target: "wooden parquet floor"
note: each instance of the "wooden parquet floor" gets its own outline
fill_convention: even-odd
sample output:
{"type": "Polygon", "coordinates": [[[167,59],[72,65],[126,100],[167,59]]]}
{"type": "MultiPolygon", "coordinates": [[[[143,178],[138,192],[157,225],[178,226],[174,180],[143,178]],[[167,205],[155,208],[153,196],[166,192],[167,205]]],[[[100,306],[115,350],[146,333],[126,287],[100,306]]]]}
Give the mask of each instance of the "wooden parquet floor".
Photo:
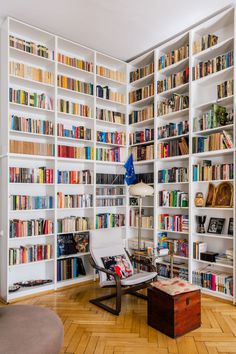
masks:
{"type": "Polygon", "coordinates": [[[21,301],[21,303],[28,303],[49,308],[55,311],[63,321],[65,333],[64,343],[61,354],[78,354],[82,353],[91,354],[151,354],[155,353],[160,354],[166,354],[170,353],[177,354],[217,354],[236,353],[236,307],[229,303],[214,299],[210,297],[202,296],[202,327],[176,340],[172,339],[153,329],[146,324],[147,320],[147,302],[130,295],[123,296],[122,311],[119,318],[89,303],[89,299],[100,295],[110,291],[109,289],[100,289],[98,283],[91,283],[52,293],[21,301]]]}

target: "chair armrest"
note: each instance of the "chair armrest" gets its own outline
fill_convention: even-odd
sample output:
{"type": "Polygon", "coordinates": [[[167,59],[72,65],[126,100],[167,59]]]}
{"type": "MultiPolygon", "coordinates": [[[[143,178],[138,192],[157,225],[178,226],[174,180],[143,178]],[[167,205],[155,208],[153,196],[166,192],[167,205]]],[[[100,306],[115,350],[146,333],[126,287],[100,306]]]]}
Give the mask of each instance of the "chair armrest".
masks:
{"type": "Polygon", "coordinates": [[[115,283],[120,283],[120,278],[116,273],[97,265],[93,259],[91,255],[89,258],[89,259],[92,266],[94,268],[99,271],[103,272],[114,277],[114,280],[117,282],[115,283]]]}

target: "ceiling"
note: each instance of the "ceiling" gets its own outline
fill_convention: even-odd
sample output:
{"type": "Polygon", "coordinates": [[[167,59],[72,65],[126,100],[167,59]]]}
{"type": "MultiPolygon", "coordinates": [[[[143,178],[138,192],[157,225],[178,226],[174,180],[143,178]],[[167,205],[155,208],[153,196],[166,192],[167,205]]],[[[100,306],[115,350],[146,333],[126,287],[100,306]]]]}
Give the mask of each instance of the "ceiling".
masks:
{"type": "Polygon", "coordinates": [[[38,1],[26,0],[19,2],[15,0],[0,0],[0,18],[4,18],[9,15],[53,33],[75,41],[89,47],[123,60],[128,60],[147,50],[170,37],[184,30],[223,7],[232,3],[232,1],[226,0],[155,0],[71,0],[64,1],[58,0],[42,0],[38,1]],[[40,5],[36,5],[37,1],[40,5]]]}

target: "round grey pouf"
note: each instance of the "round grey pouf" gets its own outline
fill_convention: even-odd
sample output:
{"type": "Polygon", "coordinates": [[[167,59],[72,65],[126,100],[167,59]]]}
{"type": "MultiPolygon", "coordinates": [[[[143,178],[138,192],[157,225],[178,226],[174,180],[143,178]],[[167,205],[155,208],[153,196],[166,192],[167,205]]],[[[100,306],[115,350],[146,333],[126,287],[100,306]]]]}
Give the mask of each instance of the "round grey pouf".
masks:
{"type": "Polygon", "coordinates": [[[0,307],[0,354],[58,354],[63,344],[64,330],[62,322],[58,316],[51,310],[45,308],[29,305],[11,305],[11,306],[0,307]]]}

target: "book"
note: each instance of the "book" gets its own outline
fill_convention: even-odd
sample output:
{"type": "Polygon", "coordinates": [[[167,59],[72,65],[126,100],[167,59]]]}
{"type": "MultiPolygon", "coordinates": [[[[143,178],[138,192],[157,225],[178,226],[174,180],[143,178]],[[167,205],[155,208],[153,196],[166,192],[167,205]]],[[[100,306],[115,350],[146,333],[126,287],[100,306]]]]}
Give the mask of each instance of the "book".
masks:
{"type": "Polygon", "coordinates": [[[96,184],[101,185],[113,185],[111,184],[120,185],[124,185],[125,181],[124,178],[124,174],[114,174],[100,173],[96,173],[96,184]]]}
{"type": "Polygon", "coordinates": [[[96,133],[96,141],[99,142],[111,144],[121,145],[125,145],[126,141],[126,133],[124,132],[112,131],[114,132],[106,132],[97,130],[96,133]]]}
{"type": "Polygon", "coordinates": [[[157,93],[161,93],[163,92],[174,88],[187,83],[189,82],[189,67],[188,67],[184,69],[184,70],[177,73],[172,74],[169,76],[162,80],[158,80],[157,83],[157,93]]]}
{"type": "Polygon", "coordinates": [[[54,169],[44,167],[34,168],[12,167],[9,167],[9,182],[12,183],[27,183],[50,184],[54,183],[54,169]]]}
{"type": "Polygon", "coordinates": [[[154,159],[154,144],[149,144],[151,145],[145,145],[135,146],[130,149],[130,150],[133,155],[133,160],[136,161],[141,161],[150,160],[154,159]]]}
{"type": "Polygon", "coordinates": [[[131,83],[135,81],[145,77],[146,76],[151,75],[154,71],[154,63],[152,62],[142,67],[130,72],[129,76],[130,78],[130,83],[131,83]]]}
{"type": "Polygon", "coordinates": [[[43,83],[51,85],[54,85],[54,73],[53,73],[49,71],[42,70],[42,69],[18,62],[10,61],[9,64],[9,75],[11,75],[16,76],[43,83]]]}
{"type": "Polygon", "coordinates": [[[117,91],[114,91],[107,86],[102,87],[101,85],[97,85],[96,88],[96,95],[97,97],[113,101],[120,103],[125,104],[125,96],[124,94],[117,91]]]}
{"type": "Polygon", "coordinates": [[[55,154],[54,144],[46,144],[33,142],[27,141],[14,140],[10,140],[9,143],[9,149],[10,153],[23,154],[31,155],[50,156],[54,156],[55,154]]]}
{"type": "Polygon", "coordinates": [[[42,235],[53,234],[54,230],[54,224],[53,220],[40,218],[41,219],[33,219],[29,220],[19,219],[14,219],[9,221],[9,238],[24,237],[37,236],[42,235]]]}
{"type": "Polygon", "coordinates": [[[188,193],[178,190],[169,191],[165,190],[161,190],[163,191],[159,191],[159,206],[170,207],[181,207],[183,208],[188,207],[188,193]]]}
{"type": "Polygon", "coordinates": [[[66,217],[59,219],[57,219],[57,233],[63,233],[81,231],[86,231],[90,229],[91,229],[91,225],[92,225],[90,220],[88,217],[84,217],[68,216],[70,217],[66,217]]]}
{"type": "Polygon", "coordinates": [[[13,36],[14,35],[9,35],[9,46],[26,52],[35,55],[48,59],[54,60],[54,51],[50,49],[46,46],[41,43],[36,43],[32,41],[28,41],[25,39],[13,36]]]}
{"type": "Polygon", "coordinates": [[[74,91],[90,95],[93,95],[93,84],[91,83],[89,83],[65,76],[59,74],[57,77],[57,83],[58,87],[74,91]]]}
{"type": "Polygon", "coordinates": [[[24,117],[13,114],[10,117],[10,129],[16,131],[26,132],[34,134],[53,135],[54,133],[54,126],[52,122],[47,120],[37,119],[29,117],[24,117]]]}
{"type": "Polygon", "coordinates": [[[220,99],[228,97],[233,95],[234,93],[234,80],[227,80],[229,81],[225,81],[220,84],[217,85],[217,98],[220,99]]]}
{"type": "Polygon", "coordinates": [[[116,227],[120,227],[125,226],[125,215],[123,214],[104,213],[101,213],[96,215],[96,229],[112,228],[116,227]]]}
{"type": "Polygon", "coordinates": [[[186,167],[172,167],[171,169],[167,169],[159,170],[158,173],[158,183],[173,183],[188,182],[188,168],[186,167]]]}
{"type": "Polygon", "coordinates": [[[60,184],[85,184],[85,185],[94,183],[93,182],[93,171],[89,170],[85,169],[87,170],[80,170],[82,171],[74,170],[58,170],[57,173],[57,183],[60,184]]]}
{"type": "Polygon", "coordinates": [[[109,78],[110,79],[121,82],[125,82],[125,76],[126,78],[125,72],[123,72],[119,70],[113,70],[109,68],[99,65],[96,66],[96,71],[98,75],[109,78]]]}
{"type": "Polygon", "coordinates": [[[129,133],[129,141],[130,145],[142,143],[147,142],[154,140],[154,128],[145,128],[145,129],[133,132],[135,133],[129,133]]]}
{"type": "Polygon", "coordinates": [[[60,63],[73,67],[78,69],[83,70],[90,72],[93,72],[93,62],[89,62],[82,59],[76,57],[72,57],[65,54],[61,52],[60,51],[57,55],[57,61],[60,63]]]}
{"type": "Polygon", "coordinates": [[[9,102],[37,108],[48,110],[53,110],[54,105],[53,98],[52,98],[44,93],[38,94],[37,92],[27,91],[21,89],[17,89],[9,87],[9,102]]]}
{"type": "Polygon", "coordinates": [[[73,257],[69,258],[57,260],[57,281],[61,281],[65,280],[74,279],[80,276],[81,275],[85,276],[86,274],[85,268],[82,259],[79,257],[73,257]]]}
{"type": "Polygon", "coordinates": [[[134,90],[130,92],[129,93],[129,103],[131,104],[152,96],[154,95],[154,83],[152,83],[144,87],[134,90]]]}
{"type": "Polygon", "coordinates": [[[161,70],[182,60],[183,60],[189,56],[189,44],[186,44],[182,46],[182,47],[168,51],[168,53],[161,55],[159,59],[158,60],[158,70],[161,70]]]}
{"type": "Polygon", "coordinates": [[[200,163],[195,165],[193,165],[193,181],[203,181],[220,180],[224,180],[233,179],[234,177],[234,165],[233,163],[225,164],[212,164],[211,160],[204,160],[200,163]]]}
{"type": "Polygon", "coordinates": [[[64,113],[70,114],[78,116],[86,117],[91,118],[92,116],[92,110],[90,106],[67,100],[60,98],[57,102],[57,108],[59,112],[64,113]]]}
{"type": "Polygon", "coordinates": [[[26,263],[34,262],[51,259],[53,255],[53,248],[51,244],[38,244],[36,245],[32,245],[22,246],[18,248],[9,248],[9,265],[16,265],[26,263]]]}
{"type": "Polygon", "coordinates": [[[26,210],[47,209],[52,209],[53,207],[53,197],[51,196],[39,196],[19,195],[11,195],[10,198],[10,209],[13,210],[26,210]]]}
{"type": "Polygon", "coordinates": [[[178,123],[173,123],[173,122],[163,126],[159,127],[158,128],[158,139],[162,139],[170,137],[174,137],[180,135],[187,134],[189,131],[189,123],[187,119],[186,121],[182,121],[178,123]]]}
{"type": "Polygon", "coordinates": [[[185,94],[184,96],[182,93],[182,95],[174,93],[174,94],[169,97],[171,98],[162,98],[164,99],[158,101],[157,106],[157,116],[161,116],[176,112],[189,108],[189,96],[185,94]]]}
{"type": "Polygon", "coordinates": [[[129,124],[133,124],[144,121],[150,119],[154,118],[154,106],[153,104],[147,106],[142,109],[138,110],[135,110],[130,113],[129,114],[129,124]]]}
{"type": "Polygon", "coordinates": [[[86,126],[78,126],[67,124],[68,125],[61,123],[57,123],[57,136],[72,138],[77,139],[88,140],[92,140],[92,130],[89,128],[84,127],[86,126]]]}
{"type": "Polygon", "coordinates": [[[159,143],[159,158],[165,158],[183,155],[188,155],[189,152],[188,139],[187,137],[180,137],[182,138],[172,140],[165,142],[159,143]]]}
{"type": "Polygon", "coordinates": [[[198,153],[210,151],[220,150],[229,149],[233,147],[232,131],[222,131],[224,132],[214,133],[207,136],[203,136],[193,137],[192,147],[193,151],[193,153],[198,153]]]}
{"type": "Polygon", "coordinates": [[[96,160],[99,161],[120,162],[124,162],[126,157],[126,150],[127,149],[118,147],[116,148],[96,148],[96,160]]]}
{"type": "Polygon", "coordinates": [[[109,109],[96,108],[96,119],[112,123],[123,124],[125,124],[125,115],[124,113],[108,110],[109,109]]]}
{"type": "Polygon", "coordinates": [[[212,47],[218,43],[218,41],[219,37],[217,35],[213,34],[207,34],[202,36],[193,42],[193,48],[192,46],[193,54],[194,54],[198,53],[211,47],[212,47]]]}
{"type": "MultiPolygon", "coordinates": [[[[142,209],[141,214],[141,227],[143,228],[152,229],[154,226],[154,219],[152,215],[144,215],[144,209],[142,209]]],[[[139,227],[139,209],[137,208],[131,208],[129,214],[129,225],[132,227],[139,227]]]]}
{"type": "Polygon", "coordinates": [[[64,145],[58,145],[58,157],[68,158],[77,159],[94,160],[94,148],[89,146],[85,147],[80,147],[64,145]]]}
{"type": "Polygon", "coordinates": [[[185,232],[189,230],[189,222],[188,215],[174,215],[164,214],[160,214],[159,217],[159,229],[164,231],[168,231],[185,232]]]}
{"type": "Polygon", "coordinates": [[[58,192],[57,195],[57,207],[60,208],[89,208],[93,206],[93,195],[91,194],[63,194],[62,192],[58,192]]]}

